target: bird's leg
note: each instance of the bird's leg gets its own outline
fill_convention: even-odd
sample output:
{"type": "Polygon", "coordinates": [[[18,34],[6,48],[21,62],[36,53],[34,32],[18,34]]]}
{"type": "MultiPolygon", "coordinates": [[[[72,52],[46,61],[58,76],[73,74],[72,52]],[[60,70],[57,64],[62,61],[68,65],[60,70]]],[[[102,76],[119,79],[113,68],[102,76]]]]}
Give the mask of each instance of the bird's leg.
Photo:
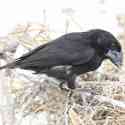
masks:
{"type": "Polygon", "coordinates": [[[60,89],[65,91],[69,91],[70,90],[66,87],[62,85],[65,85],[66,81],[62,80],[64,81],[60,81],[62,82],[59,84],[60,89]]]}
{"type": "Polygon", "coordinates": [[[61,84],[60,82],[59,86],[62,91],[64,89],[63,85],[65,84],[65,81],[61,81],[61,84]]]}
{"type": "Polygon", "coordinates": [[[75,89],[76,86],[75,85],[76,74],[69,74],[68,79],[67,77],[67,82],[68,88],[73,89],[75,89]]]}
{"type": "Polygon", "coordinates": [[[76,74],[72,72],[72,67],[66,66],[65,68],[64,66],[65,73],[64,77],[65,75],[65,80],[63,80],[60,84],[60,88],[63,90],[69,91],[67,90],[71,89],[75,89],[75,84],[76,74]],[[67,83],[68,89],[67,87],[63,87],[63,86],[65,83],[66,81],[67,83]]]}

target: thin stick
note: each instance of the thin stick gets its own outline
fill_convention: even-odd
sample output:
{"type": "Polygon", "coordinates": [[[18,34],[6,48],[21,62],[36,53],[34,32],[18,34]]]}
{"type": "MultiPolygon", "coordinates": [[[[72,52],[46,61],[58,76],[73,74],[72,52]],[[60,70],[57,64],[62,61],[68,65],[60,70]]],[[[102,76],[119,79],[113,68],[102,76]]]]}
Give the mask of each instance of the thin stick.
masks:
{"type": "Polygon", "coordinates": [[[71,107],[70,100],[71,102],[71,97],[73,93],[73,91],[71,90],[69,90],[66,101],[65,110],[64,115],[64,119],[65,125],[69,125],[69,111],[71,107]]]}

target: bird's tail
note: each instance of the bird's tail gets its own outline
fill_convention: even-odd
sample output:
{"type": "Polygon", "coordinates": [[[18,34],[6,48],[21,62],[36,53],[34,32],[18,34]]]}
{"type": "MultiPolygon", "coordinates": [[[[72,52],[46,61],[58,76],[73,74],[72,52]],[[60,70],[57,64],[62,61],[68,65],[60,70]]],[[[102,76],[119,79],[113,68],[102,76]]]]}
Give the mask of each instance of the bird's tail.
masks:
{"type": "Polygon", "coordinates": [[[15,64],[17,63],[13,62],[11,63],[5,64],[7,65],[0,66],[0,70],[7,68],[15,68],[17,66],[15,64]]]}
{"type": "Polygon", "coordinates": [[[7,68],[11,69],[14,68],[18,67],[21,61],[20,59],[16,59],[16,60],[12,62],[2,66],[0,66],[0,70],[7,68]]]}

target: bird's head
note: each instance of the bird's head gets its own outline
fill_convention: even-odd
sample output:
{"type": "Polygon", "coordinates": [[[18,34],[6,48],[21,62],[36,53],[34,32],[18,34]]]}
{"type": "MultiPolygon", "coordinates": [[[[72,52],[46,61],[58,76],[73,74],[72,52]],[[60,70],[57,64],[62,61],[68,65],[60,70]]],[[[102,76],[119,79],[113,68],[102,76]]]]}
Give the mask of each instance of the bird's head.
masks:
{"type": "Polygon", "coordinates": [[[117,39],[110,33],[106,31],[102,30],[94,30],[89,32],[93,32],[92,35],[94,42],[93,42],[95,47],[98,51],[98,53],[104,56],[104,59],[110,59],[112,63],[116,65],[117,67],[121,67],[121,66],[123,62],[123,54],[121,46],[117,39]]]}

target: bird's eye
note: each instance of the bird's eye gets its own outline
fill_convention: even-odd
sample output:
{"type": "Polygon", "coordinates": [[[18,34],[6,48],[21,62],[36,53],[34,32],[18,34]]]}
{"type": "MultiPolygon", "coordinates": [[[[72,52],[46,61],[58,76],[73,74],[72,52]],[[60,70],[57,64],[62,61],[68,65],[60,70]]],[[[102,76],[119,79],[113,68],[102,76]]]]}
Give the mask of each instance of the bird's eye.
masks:
{"type": "Polygon", "coordinates": [[[116,44],[114,43],[111,44],[112,47],[116,47],[116,44]]]}

